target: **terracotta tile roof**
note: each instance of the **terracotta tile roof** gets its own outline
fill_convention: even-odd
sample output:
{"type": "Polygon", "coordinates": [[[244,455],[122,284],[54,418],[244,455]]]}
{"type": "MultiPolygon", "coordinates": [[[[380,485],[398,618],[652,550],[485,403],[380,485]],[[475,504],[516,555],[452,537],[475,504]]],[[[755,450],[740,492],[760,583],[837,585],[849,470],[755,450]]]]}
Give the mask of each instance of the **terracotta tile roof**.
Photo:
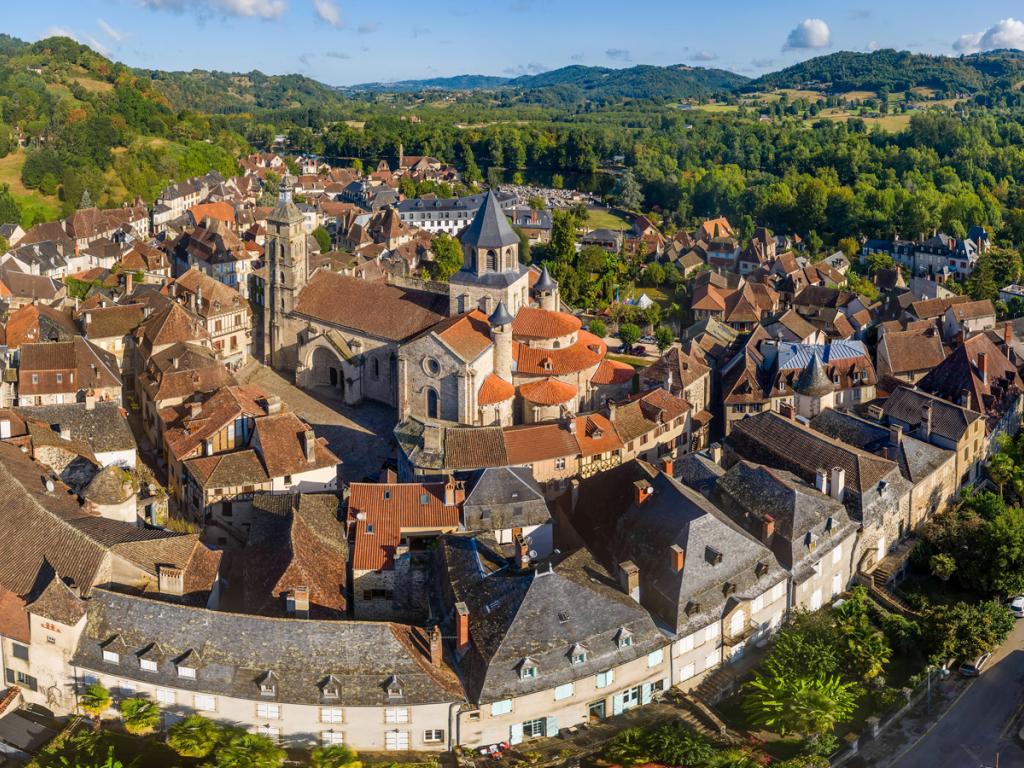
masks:
{"type": "Polygon", "coordinates": [[[158,249],[142,243],[136,243],[121,259],[119,263],[122,271],[157,271],[170,269],[170,263],[165,253],[158,249]]]}
{"type": "Polygon", "coordinates": [[[26,644],[30,643],[30,623],[29,616],[26,610],[26,602],[16,594],[0,586],[0,635],[8,637],[15,641],[26,644]]]}
{"type": "Polygon", "coordinates": [[[485,379],[478,392],[477,401],[479,405],[493,405],[511,399],[515,394],[515,387],[510,383],[501,378],[492,372],[485,379]]]}
{"type": "Polygon", "coordinates": [[[206,340],[208,336],[196,316],[175,302],[170,302],[162,309],[157,311],[140,325],[138,330],[145,356],[149,357],[155,349],[178,343],[206,340]]]}
{"type": "Polygon", "coordinates": [[[964,295],[956,295],[954,296],[916,301],[911,304],[910,309],[913,315],[922,320],[925,320],[941,316],[951,306],[972,303],[971,297],[964,295]]]}
{"type": "Polygon", "coordinates": [[[40,594],[28,607],[28,611],[34,615],[53,620],[68,626],[73,626],[82,618],[86,610],[84,601],[69,588],[60,577],[55,574],[40,594]]]}
{"type": "Polygon", "coordinates": [[[490,326],[486,315],[477,308],[470,312],[450,319],[431,329],[447,346],[464,360],[468,362],[474,360],[487,349],[491,347],[490,326]]]}
{"type": "Polygon", "coordinates": [[[264,417],[256,421],[254,440],[258,446],[268,474],[275,478],[341,464],[340,460],[326,446],[326,441],[321,438],[315,438],[314,462],[307,461],[303,444],[304,434],[310,427],[293,413],[287,412],[264,417]]]}
{"type": "Polygon", "coordinates": [[[252,448],[244,450],[191,459],[183,463],[185,467],[198,481],[202,488],[212,488],[250,485],[254,486],[269,483],[271,479],[260,460],[258,454],[252,448]]]}
{"type": "Polygon", "coordinates": [[[580,320],[576,317],[567,313],[551,311],[533,307],[523,306],[516,315],[513,324],[513,334],[515,338],[532,339],[552,339],[566,336],[579,331],[582,325],[580,320]]]}
{"type": "Polygon", "coordinates": [[[111,354],[100,349],[81,337],[75,337],[72,341],[26,344],[22,347],[20,361],[19,394],[36,395],[70,392],[88,388],[109,388],[121,386],[121,380],[116,361],[111,354]],[[63,382],[56,382],[55,374],[71,371],[75,376],[67,376],[63,382]],[[40,381],[33,383],[29,374],[38,373],[40,381]]]}
{"type": "Polygon", "coordinates": [[[6,345],[12,349],[17,349],[24,344],[37,342],[40,340],[39,333],[39,313],[34,304],[28,304],[10,313],[8,317],[5,329],[6,333],[6,345]]]}
{"type": "Polygon", "coordinates": [[[234,226],[235,222],[235,210],[231,205],[225,202],[200,203],[188,209],[196,223],[201,224],[208,218],[219,220],[230,226],[234,226]]]}
{"type": "Polygon", "coordinates": [[[577,456],[579,452],[579,446],[573,434],[561,424],[547,424],[529,425],[507,428],[502,431],[508,465],[518,465],[556,458],[577,456]]]}
{"type": "Polygon", "coordinates": [[[567,403],[578,396],[577,387],[554,378],[546,378],[537,380],[519,386],[519,394],[527,401],[533,404],[551,406],[567,403]]]}
{"type": "Polygon", "coordinates": [[[969,338],[953,350],[943,362],[931,370],[918,384],[919,389],[986,414],[990,419],[1001,415],[1004,409],[1020,392],[1023,383],[1019,372],[987,334],[980,333],[969,338]],[[981,355],[985,355],[988,375],[981,375],[981,355]],[[960,402],[964,392],[969,393],[970,403],[960,402]]]}
{"type": "Polygon", "coordinates": [[[395,549],[400,543],[403,530],[450,532],[459,528],[460,510],[458,505],[445,506],[445,487],[444,483],[426,484],[381,484],[353,483],[349,485],[348,517],[353,526],[355,540],[352,558],[352,568],[356,571],[391,570],[394,566],[395,549]]]}
{"type": "Polygon", "coordinates": [[[239,385],[225,387],[216,391],[209,399],[202,403],[198,416],[183,415],[178,422],[168,426],[164,435],[169,451],[175,458],[180,459],[201,448],[204,442],[229,424],[242,417],[256,418],[263,415],[265,411],[260,401],[266,399],[267,394],[259,385],[239,385]]]}
{"type": "Polygon", "coordinates": [[[580,454],[585,457],[620,449],[623,447],[623,441],[610,420],[599,413],[592,413],[576,417],[576,440],[578,444],[580,454]]]}
{"type": "Polygon", "coordinates": [[[509,463],[502,428],[498,427],[469,428],[455,427],[446,429],[444,449],[446,465],[452,469],[472,469],[496,466],[503,466],[509,463]]]}
{"type": "Polygon", "coordinates": [[[201,300],[194,310],[204,317],[211,317],[232,311],[243,305],[242,297],[235,289],[211,277],[194,266],[174,281],[175,295],[181,299],[184,294],[189,300],[193,296],[200,296],[201,300]]]}
{"type": "Polygon", "coordinates": [[[516,361],[516,374],[521,375],[561,375],[579,372],[598,365],[602,362],[607,352],[607,346],[602,340],[586,331],[579,331],[576,343],[569,347],[557,349],[532,348],[523,343],[513,342],[513,354],[516,361]]]}
{"type": "Polygon", "coordinates": [[[299,295],[296,312],[324,322],[394,341],[406,340],[447,318],[449,301],[448,296],[349,277],[321,269],[314,273],[299,295]]]}
{"type": "Polygon", "coordinates": [[[726,298],[718,288],[709,283],[705,283],[695,288],[691,305],[691,309],[695,310],[712,311],[724,311],[726,307],[726,298]]]}
{"type": "Polygon", "coordinates": [[[182,398],[202,392],[211,392],[236,383],[235,379],[217,358],[214,352],[208,348],[189,344],[175,344],[153,356],[143,377],[148,383],[152,399],[156,402],[178,398],[182,398]],[[178,368],[174,366],[174,360],[178,360],[178,368]]]}
{"type": "Polygon", "coordinates": [[[84,335],[90,339],[123,337],[129,334],[145,320],[145,307],[141,304],[132,304],[98,308],[89,310],[79,315],[84,335]]]}
{"type": "Polygon", "coordinates": [[[966,302],[959,304],[953,306],[953,313],[956,319],[973,319],[990,316],[995,318],[996,312],[990,300],[986,299],[985,300],[966,302]]]}
{"type": "Polygon", "coordinates": [[[669,425],[675,419],[681,416],[691,409],[691,405],[681,398],[671,394],[664,389],[658,388],[634,396],[623,403],[616,404],[611,414],[611,421],[623,442],[627,443],[643,435],[656,430],[663,425],[669,425]]]}
{"type": "Polygon", "coordinates": [[[633,379],[636,374],[636,370],[629,364],[614,360],[609,359],[605,359],[600,365],[594,375],[591,379],[591,383],[595,385],[619,385],[629,383],[633,379]]]}
{"type": "Polygon", "coordinates": [[[877,356],[880,368],[886,363],[889,372],[895,375],[930,370],[941,363],[945,358],[945,351],[941,340],[933,325],[926,330],[890,331],[882,335],[878,343],[877,356]]]}

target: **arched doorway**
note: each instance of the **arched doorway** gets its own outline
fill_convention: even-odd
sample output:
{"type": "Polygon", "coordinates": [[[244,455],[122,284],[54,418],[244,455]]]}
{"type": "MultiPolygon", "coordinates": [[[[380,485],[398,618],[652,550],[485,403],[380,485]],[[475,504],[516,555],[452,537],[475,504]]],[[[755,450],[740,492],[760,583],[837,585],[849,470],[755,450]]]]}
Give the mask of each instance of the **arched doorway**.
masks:
{"type": "Polygon", "coordinates": [[[426,392],[426,413],[428,418],[435,419],[439,418],[439,396],[436,390],[432,388],[428,388],[426,392]]]}
{"type": "Polygon", "coordinates": [[[344,395],[345,379],[341,359],[332,351],[326,347],[320,346],[313,350],[311,361],[311,381],[316,386],[327,386],[344,395]]]}

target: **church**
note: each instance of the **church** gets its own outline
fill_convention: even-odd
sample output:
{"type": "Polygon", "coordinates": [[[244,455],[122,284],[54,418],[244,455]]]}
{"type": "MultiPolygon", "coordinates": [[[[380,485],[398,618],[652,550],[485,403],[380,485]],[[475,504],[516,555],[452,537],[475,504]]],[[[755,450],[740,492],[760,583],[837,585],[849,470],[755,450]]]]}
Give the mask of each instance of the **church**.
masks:
{"type": "Polygon", "coordinates": [[[460,235],[464,265],[445,285],[392,277],[382,281],[368,281],[335,273],[324,266],[309,274],[302,218],[292,199],[292,179],[282,181],[280,199],[268,219],[265,312],[265,362],[276,369],[294,374],[297,385],[307,389],[330,387],[349,405],[369,399],[395,407],[399,421],[410,417],[447,421],[471,426],[510,425],[551,420],[594,409],[630,393],[634,370],[628,365],[607,359],[605,341],[585,331],[577,316],[561,311],[558,286],[545,269],[538,275],[519,261],[519,239],[493,193],[488,193],[474,220],[460,235]]]}

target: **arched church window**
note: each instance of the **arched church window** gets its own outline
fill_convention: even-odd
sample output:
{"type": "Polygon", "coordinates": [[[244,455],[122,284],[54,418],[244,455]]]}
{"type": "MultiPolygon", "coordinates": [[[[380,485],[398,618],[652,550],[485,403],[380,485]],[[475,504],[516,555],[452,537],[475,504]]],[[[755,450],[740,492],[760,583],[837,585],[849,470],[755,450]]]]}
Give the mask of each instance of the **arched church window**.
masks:
{"type": "Polygon", "coordinates": [[[426,403],[427,417],[430,418],[435,419],[439,418],[439,397],[437,391],[431,388],[427,390],[426,397],[426,403]]]}
{"type": "Polygon", "coordinates": [[[486,255],[486,267],[488,271],[497,271],[497,253],[493,250],[489,250],[486,255]]]}
{"type": "Polygon", "coordinates": [[[373,358],[372,364],[373,372],[373,376],[376,380],[380,378],[380,366],[379,359],[373,358]]]}

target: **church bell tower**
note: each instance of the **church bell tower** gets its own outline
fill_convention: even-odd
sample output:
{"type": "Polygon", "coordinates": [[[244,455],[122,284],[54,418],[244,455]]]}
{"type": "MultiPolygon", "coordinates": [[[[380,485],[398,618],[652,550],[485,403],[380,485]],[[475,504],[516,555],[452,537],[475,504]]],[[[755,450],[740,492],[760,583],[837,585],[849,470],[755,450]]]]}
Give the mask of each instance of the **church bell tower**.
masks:
{"type": "Polygon", "coordinates": [[[293,177],[285,176],[281,182],[278,203],[266,221],[268,229],[266,243],[267,275],[264,308],[264,339],[267,364],[276,367],[286,367],[290,363],[284,359],[285,348],[296,344],[296,339],[285,339],[286,318],[294,311],[298,293],[305,284],[308,277],[306,238],[302,215],[293,202],[293,177]]]}

